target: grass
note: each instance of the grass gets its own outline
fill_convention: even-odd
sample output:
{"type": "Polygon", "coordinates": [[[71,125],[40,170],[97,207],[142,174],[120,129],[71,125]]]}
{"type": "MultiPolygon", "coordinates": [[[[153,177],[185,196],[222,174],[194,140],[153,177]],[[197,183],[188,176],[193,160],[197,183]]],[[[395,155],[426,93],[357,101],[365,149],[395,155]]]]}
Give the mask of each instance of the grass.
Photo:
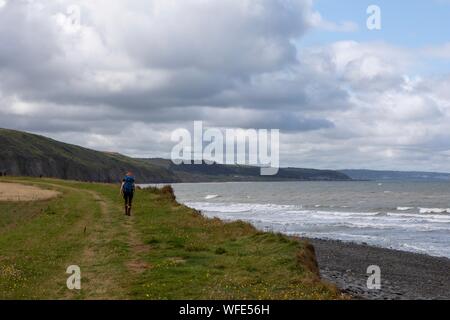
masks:
{"type": "Polygon", "coordinates": [[[30,203],[10,202],[0,202],[0,298],[5,299],[338,299],[342,297],[334,287],[320,281],[312,248],[305,242],[277,234],[260,232],[245,222],[225,223],[217,219],[206,219],[199,212],[176,203],[170,188],[138,190],[134,200],[133,216],[129,218],[124,216],[117,186],[105,184],[83,183],[50,179],[8,178],[0,181],[21,182],[59,191],[61,195],[54,199],[30,203]],[[66,286],[66,268],[70,265],[80,265],[82,275],[81,290],[69,291],[66,286]]]}

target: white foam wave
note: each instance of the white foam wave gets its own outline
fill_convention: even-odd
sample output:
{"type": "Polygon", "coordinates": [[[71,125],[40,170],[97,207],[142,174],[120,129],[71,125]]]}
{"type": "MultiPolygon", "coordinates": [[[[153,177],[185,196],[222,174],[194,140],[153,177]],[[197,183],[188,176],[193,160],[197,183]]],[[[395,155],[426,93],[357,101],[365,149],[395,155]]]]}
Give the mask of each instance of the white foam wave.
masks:
{"type": "Polygon", "coordinates": [[[450,222],[450,217],[449,215],[437,214],[429,214],[423,213],[425,214],[411,213],[387,213],[386,215],[390,217],[397,218],[417,218],[423,220],[431,220],[429,221],[435,220],[438,222],[450,222]]]}
{"type": "Polygon", "coordinates": [[[194,208],[200,210],[212,212],[223,213],[242,213],[246,212],[265,213],[284,212],[295,209],[300,209],[300,206],[288,205],[267,204],[249,203],[222,203],[200,202],[187,202],[186,205],[194,208]]]}
{"type": "MultiPolygon", "coordinates": [[[[299,206],[291,205],[269,204],[247,203],[233,203],[189,202],[186,205],[202,211],[223,215],[247,213],[261,217],[268,216],[274,221],[283,221],[285,220],[298,221],[309,219],[328,221],[345,221],[351,218],[361,220],[372,223],[378,222],[383,223],[396,223],[400,225],[403,223],[426,222],[440,222],[445,223],[450,222],[450,215],[423,213],[399,213],[369,212],[333,211],[329,211],[313,209],[304,209],[299,206]]],[[[425,212],[433,212],[428,210],[425,212]]]]}
{"type": "Polygon", "coordinates": [[[419,208],[420,213],[424,214],[425,213],[450,213],[450,208],[419,208]]]}
{"type": "Polygon", "coordinates": [[[415,209],[414,207],[397,207],[396,210],[399,211],[407,211],[415,209]]]}

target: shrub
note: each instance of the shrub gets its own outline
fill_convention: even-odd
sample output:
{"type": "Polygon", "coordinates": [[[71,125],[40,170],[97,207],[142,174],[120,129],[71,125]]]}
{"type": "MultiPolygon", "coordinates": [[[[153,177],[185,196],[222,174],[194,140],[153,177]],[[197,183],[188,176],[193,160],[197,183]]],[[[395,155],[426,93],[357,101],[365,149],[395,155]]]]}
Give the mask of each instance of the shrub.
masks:
{"type": "Polygon", "coordinates": [[[174,191],[171,185],[167,185],[161,188],[161,193],[165,196],[166,196],[173,201],[177,200],[176,199],[176,195],[175,197],[174,191]]]}

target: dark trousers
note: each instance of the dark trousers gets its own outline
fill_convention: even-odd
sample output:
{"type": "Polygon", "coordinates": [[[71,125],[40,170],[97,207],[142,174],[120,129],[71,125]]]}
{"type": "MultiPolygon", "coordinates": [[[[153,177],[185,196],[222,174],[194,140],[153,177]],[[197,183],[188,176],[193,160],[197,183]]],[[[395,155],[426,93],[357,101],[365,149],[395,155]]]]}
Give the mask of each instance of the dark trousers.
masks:
{"type": "Polygon", "coordinates": [[[125,202],[125,207],[131,207],[132,203],[132,201],[134,193],[132,192],[124,192],[123,195],[125,202]]]}

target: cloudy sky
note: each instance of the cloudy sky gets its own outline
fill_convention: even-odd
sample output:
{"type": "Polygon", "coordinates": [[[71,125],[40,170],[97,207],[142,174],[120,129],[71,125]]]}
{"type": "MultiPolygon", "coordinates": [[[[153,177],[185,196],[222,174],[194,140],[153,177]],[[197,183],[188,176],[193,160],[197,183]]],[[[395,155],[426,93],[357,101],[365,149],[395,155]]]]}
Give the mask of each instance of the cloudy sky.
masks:
{"type": "Polygon", "coordinates": [[[450,0],[340,0],[116,0],[0,0],[0,127],[29,131],[91,148],[144,157],[169,156],[174,143],[169,140],[175,128],[192,128],[194,120],[203,120],[208,127],[239,128],[279,128],[281,132],[281,165],[322,168],[358,168],[450,171],[450,0]],[[382,30],[367,30],[367,8],[371,3],[381,7],[382,30]]]}

